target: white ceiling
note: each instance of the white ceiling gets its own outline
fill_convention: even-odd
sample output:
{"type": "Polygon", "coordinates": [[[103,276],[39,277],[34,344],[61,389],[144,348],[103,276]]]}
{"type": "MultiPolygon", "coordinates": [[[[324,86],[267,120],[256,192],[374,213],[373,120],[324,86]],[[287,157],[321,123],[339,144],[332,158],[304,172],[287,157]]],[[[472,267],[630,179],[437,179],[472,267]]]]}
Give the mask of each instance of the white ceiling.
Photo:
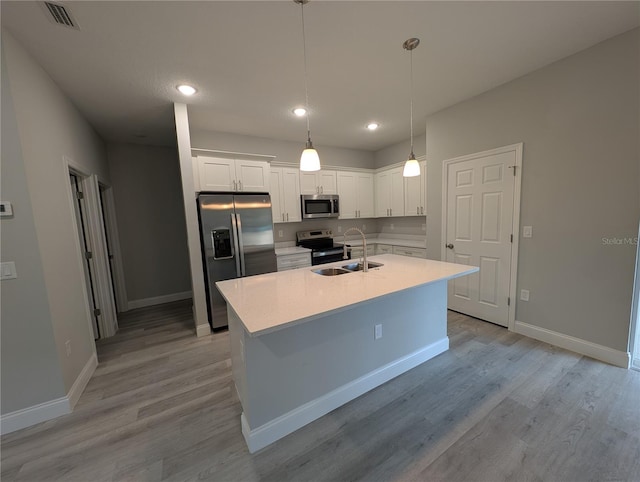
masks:
{"type": "MultiPolygon", "coordinates": [[[[304,103],[300,7],[291,1],[197,1],[102,1],[64,2],[80,24],[80,32],[50,23],[39,1],[1,1],[2,23],[30,52],[106,140],[174,145],[172,103],[186,101],[174,88],[181,82],[192,83],[200,92],[188,100],[191,128],[305,142],[305,120],[292,116],[291,108],[304,103]]],[[[409,137],[409,54],[401,46],[408,37],[419,37],[422,43],[414,52],[414,133],[422,135],[426,116],[640,25],[640,1],[501,2],[339,1],[312,0],[305,8],[312,138],[315,144],[374,151],[409,137]],[[382,125],[377,132],[368,132],[364,126],[373,119],[382,125]]]]}

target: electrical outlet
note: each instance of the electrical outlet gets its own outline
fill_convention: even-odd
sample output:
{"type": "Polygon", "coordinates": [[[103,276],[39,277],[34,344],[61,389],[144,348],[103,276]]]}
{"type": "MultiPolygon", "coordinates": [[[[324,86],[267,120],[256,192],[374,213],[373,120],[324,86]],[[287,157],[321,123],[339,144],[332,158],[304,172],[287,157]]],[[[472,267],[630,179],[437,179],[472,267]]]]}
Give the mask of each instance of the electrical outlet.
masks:
{"type": "Polygon", "coordinates": [[[279,238],[282,238],[283,236],[283,230],[278,230],[278,234],[279,238]]]}
{"type": "Polygon", "coordinates": [[[426,233],[426,225],[424,222],[422,225],[422,231],[425,231],[426,233]]]}
{"type": "Polygon", "coordinates": [[[65,343],[66,351],[67,358],[68,357],[71,355],[71,340],[67,340],[65,343]]]}
{"type": "Polygon", "coordinates": [[[366,224],[363,224],[362,227],[362,231],[365,232],[366,230],[366,224]]]}
{"type": "Polygon", "coordinates": [[[522,289],[521,291],[520,298],[523,301],[529,301],[529,298],[530,294],[529,290],[522,289]]]}
{"type": "Polygon", "coordinates": [[[375,340],[382,338],[382,324],[376,324],[374,328],[374,339],[377,339],[375,340]]]}
{"type": "Polygon", "coordinates": [[[338,233],[342,233],[342,226],[338,225],[337,231],[338,233]]]}
{"type": "Polygon", "coordinates": [[[394,230],[394,224],[392,224],[394,223],[390,224],[390,230],[394,230]]]}
{"type": "Polygon", "coordinates": [[[532,238],[532,226],[524,226],[523,229],[523,238],[532,238]]]}

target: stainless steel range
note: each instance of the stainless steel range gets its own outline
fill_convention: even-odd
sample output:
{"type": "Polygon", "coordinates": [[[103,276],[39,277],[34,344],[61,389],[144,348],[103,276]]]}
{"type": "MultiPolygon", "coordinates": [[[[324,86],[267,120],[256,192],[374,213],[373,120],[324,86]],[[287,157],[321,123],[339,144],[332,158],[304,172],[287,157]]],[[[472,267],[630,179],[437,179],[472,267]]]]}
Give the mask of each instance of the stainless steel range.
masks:
{"type": "Polygon", "coordinates": [[[297,232],[297,245],[303,247],[307,248],[312,250],[312,265],[316,265],[343,260],[343,248],[341,244],[335,245],[332,236],[332,231],[328,229],[321,229],[319,230],[303,231],[297,232]]]}

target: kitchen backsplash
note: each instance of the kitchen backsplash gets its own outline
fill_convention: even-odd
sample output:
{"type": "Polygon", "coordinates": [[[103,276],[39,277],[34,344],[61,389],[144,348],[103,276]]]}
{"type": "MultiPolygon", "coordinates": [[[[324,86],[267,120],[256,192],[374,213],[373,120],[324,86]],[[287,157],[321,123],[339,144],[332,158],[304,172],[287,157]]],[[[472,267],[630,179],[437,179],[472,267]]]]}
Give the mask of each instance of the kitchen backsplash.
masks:
{"type": "Polygon", "coordinates": [[[399,235],[426,235],[425,227],[427,219],[423,216],[417,216],[413,217],[377,218],[367,218],[343,220],[337,219],[330,219],[308,220],[296,223],[278,223],[274,224],[274,239],[275,243],[296,241],[296,231],[302,231],[318,229],[331,229],[334,236],[338,236],[347,229],[351,227],[355,227],[360,229],[367,234],[379,233],[399,235]]]}

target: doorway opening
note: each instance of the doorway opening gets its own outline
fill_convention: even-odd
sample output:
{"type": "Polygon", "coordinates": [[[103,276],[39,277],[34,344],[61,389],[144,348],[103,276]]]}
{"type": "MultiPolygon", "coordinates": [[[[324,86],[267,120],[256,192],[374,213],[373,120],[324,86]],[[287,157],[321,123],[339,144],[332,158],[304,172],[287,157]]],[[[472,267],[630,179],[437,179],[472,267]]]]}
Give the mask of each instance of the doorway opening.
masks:
{"type": "Polygon", "coordinates": [[[640,371],[640,226],[638,236],[636,239],[636,257],[635,274],[633,291],[631,317],[630,318],[630,336],[629,340],[631,359],[631,368],[640,371]]]}

